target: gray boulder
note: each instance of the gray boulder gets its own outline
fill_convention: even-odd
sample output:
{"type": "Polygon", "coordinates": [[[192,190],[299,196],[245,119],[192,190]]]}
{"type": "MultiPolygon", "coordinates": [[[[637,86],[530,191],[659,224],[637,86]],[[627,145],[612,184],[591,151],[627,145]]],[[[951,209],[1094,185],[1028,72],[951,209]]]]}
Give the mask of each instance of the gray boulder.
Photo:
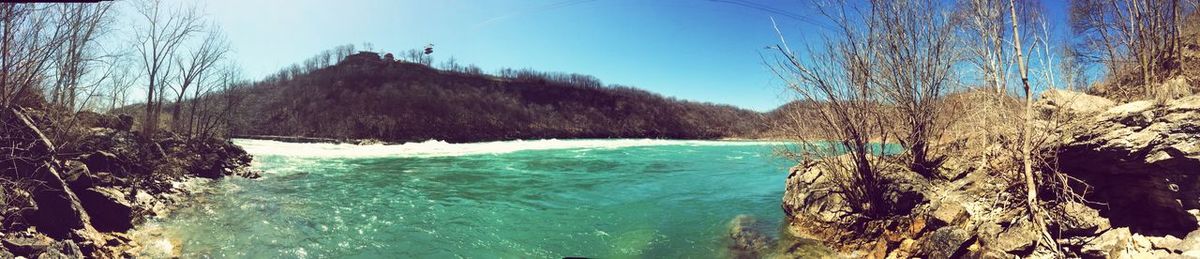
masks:
{"type": "Polygon", "coordinates": [[[728,249],[732,258],[759,258],[774,242],[774,240],[762,232],[763,227],[754,217],[747,215],[737,215],[729,224],[729,235],[730,241],[728,249]]]}
{"type": "Polygon", "coordinates": [[[1031,251],[1035,242],[1040,238],[1040,234],[1035,227],[1027,218],[1023,217],[1012,224],[1011,224],[998,235],[991,246],[998,250],[1010,253],[1022,253],[1031,251]]]}
{"type": "Polygon", "coordinates": [[[935,209],[931,213],[931,218],[935,221],[934,223],[941,225],[949,225],[956,224],[965,220],[969,217],[969,214],[963,206],[956,201],[952,200],[944,200],[939,202],[935,209]]]}
{"type": "Polygon", "coordinates": [[[92,174],[85,163],[73,160],[68,160],[63,163],[63,179],[68,185],[68,186],[74,190],[82,189],[94,186],[95,182],[93,180],[92,174]]]}
{"type": "Polygon", "coordinates": [[[113,154],[105,151],[97,151],[97,152],[85,155],[80,157],[80,160],[84,162],[91,172],[107,172],[122,177],[127,177],[130,173],[125,167],[120,158],[113,154]]]}
{"type": "Polygon", "coordinates": [[[10,259],[15,258],[15,255],[9,252],[5,247],[1,246],[0,247],[0,259],[10,259]]]}
{"type": "Polygon", "coordinates": [[[947,226],[934,231],[921,238],[920,243],[919,253],[924,255],[928,258],[940,259],[949,258],[960,258],[967,252],[965,246],[972,236],[969,232],[958,227],[954,226],[947,226]]]}
{"type": "Polygon", "coordinates": [[[1047,119],[1056,116],[1062,116],[1079,117],[1088,116],[1102,112],[1116,105],[1116,103],[1103,97],[1091,95],[1085,93],[1066,90],[1052,89],[1044,92],[1034,106],[1036,110],[1043,119],[1047,119]]]}
{"type": "Polygon", "coordinates": [[[1055,205],[1051,210],[1055,215],[1057,225],[1060,231],[1067,235],[1089,235],[1105,231],[1111,227],[1109,220],[1099,215],[1099,211],[1081,203],[1075,202],[1066,202],[1055,205]]]}
{"type": "Polygon", "coordinates": [[[1125,254],[1125,250],[1130,244],[1132,236],[1128,228],[1115,228],[1107,231],[1095,237],[1083,244],[1081,251],[1084,256],[1095,258],[1121,258],[1125,254]]]}
{"type": "Polygon", "coordinates": [[[133,205],[127,200],[122,192],[114,188],[102,187],[92,187],[80,191],[78,194],[84,208],[91,217],[92,226],[97,230],[107,232],[123,232],[132,228],[134,220],[133,205]]]}
{"type": "Polygon", "coordinates": [[[842,221],[850,218],[850,210],[844,198],[840,193],[832,191],[819,191],[828,189],[831,184],[830,173],[815,165],[801,165],[793,168],[786,181],[786,188],[783,199],[784,212],[792,219],[801,219],[809,223],[814,223],[820,225],[826,225],[847,223],[842,221]]]}
{"type": "Polygon", "coordinates": [[[70,188],[77,193],[92,187],[100,187],[118,185],[123,185],[126,180],[112,176],[109,172],[92,172],[86,164],[82,162],[74,160],[68,160],[62,164],[65,172],[63,178],[70,188]]]}

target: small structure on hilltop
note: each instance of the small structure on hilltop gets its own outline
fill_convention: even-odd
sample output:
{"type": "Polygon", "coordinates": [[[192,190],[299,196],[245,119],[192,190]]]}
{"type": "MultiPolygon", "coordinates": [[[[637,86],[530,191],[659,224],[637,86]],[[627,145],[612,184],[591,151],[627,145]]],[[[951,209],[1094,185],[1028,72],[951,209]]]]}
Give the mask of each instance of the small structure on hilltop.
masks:
{"type": "Polygon", "coordinates": [[[388,62],[395,62],[395,59],[393,54],[391,53],[386,53],[384,56],[384,60],[388,62]]]}
{"type": "Polygon", "coordinates": [[[381,58],[380,57],[379,53],[370,51],[361,51],[357,53],[346,57],[346,59],[373,59],[377,60],[381,58]]]}
{"type": "Polygon", "coordinates": [[[345,57],[342,63],[376,63],[381,62],[381,58],[379,54],[380,53],[368,51],[360,51],[359,53],[353,54],[345,57]]]}

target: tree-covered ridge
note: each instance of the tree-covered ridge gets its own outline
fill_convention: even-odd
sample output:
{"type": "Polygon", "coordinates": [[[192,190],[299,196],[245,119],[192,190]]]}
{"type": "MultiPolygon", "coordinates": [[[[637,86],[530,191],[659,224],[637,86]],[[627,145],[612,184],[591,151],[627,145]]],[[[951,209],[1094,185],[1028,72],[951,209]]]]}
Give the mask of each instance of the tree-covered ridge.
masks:
{"type": "Polygon", "coordinates": [[[389,53],[385,59],[372,52],[361,53],[338,58],[338,64],[321,68],[310,66],[285,72],[228,94],[238,95],[240,105],[232,110],[230,132],[239,135],[278,135],[358,139],[371,138],[389,141],[420,141],[434,139],[455,142],[552,138],[661,138],[704,139],[752,135],[762,127],[759,113],[730,106],[677,100],[627,86],[605,86],[592,76],[505,69],[496,75],[483,74],[476,68],[451,65],[439,70],[428,66],[429,62],[393,61],[389,53]]]}

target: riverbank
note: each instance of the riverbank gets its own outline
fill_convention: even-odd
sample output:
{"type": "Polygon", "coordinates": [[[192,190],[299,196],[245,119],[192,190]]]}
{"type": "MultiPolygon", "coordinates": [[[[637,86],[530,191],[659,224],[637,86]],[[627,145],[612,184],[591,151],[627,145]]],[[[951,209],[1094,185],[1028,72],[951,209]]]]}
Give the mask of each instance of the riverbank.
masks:
{"type": "MultiPolygon", "coordinates": [[[[838,253],[827,257],[876,258],[962,258],[1060,257],[1109,258],[1158,258],[1174,256],[1200,257],[1200,182],[1195,174],[1200,162],[1200,94],[1164,101],[1139,101],[1120,104],[1101,97],[1066,91],[1048,91],[1038,103],[1037,132],[1043,132],[1046,143],[1038,153],[1053,158],[1034,169],[1041,181],[1049,183],[1038,189],[1039,219],[1044,221],[1045,230],[1041,232],[1031,220],[1019,176],[1003,158],[1002,149],[993,145],[970,145],[968,139],[937,168],[939,179],[926,179],[891,159],[874,157],[884,183],[886,202],[895,208],[888,217],[874,218],[853,212],[846,192],[839,192],[837,175],[843,175],[845,168],[815,163],[800,164],[789,171],[783,203],[788,233],[821,241],[838,253]]],[[[765,254],[786,254],[791,244],[782,242],[762,247],[765,254]]]]}
{"type": "Polygon", "coordinates": [[[132,240],[126,232],[149,219],[166,217],[173,210],[188,203],[193,197],[189,187],[197,182],[232,176],[254,178],[258,174],[248,168],[252,158],[244,151],[227,140],[212,138],[191,139],[168,133],[147,137],[131,131],[133,118],[83,112],[75,114],[33,109],[11,109],[0,111],[2,151],[10,156],[0,159],[2,163],[10,166],[3,169],[0,179],[5,187],[0,195],[0,244],[0,257],[53,258],[120,258],[138,255],[142,245],[132,240]],[[65,140],[55,144],[51,139],[65,140]]]}

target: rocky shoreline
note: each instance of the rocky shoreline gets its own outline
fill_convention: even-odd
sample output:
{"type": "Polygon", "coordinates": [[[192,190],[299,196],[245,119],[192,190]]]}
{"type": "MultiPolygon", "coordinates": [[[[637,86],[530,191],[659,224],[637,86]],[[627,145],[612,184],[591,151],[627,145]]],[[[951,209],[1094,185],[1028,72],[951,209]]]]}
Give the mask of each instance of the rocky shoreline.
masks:
{"type": "Polygon", "coordinates": [[[131,131],[132,117],[82,113],[74,116],[81,122],[70,128],[53,123],[62,119],[51,113],[29,109],[0,111],[0,122],[4,125],[0,141],[6,144],[2,151],[14,155],[0,161],[14,166],[1,171],[0,178],[16,187],[3,193],[4,210],[0,217],[0,258],[125,258],[140,255],[142,246],[127,233],[149,219],[165,217],[173,210],[193,200],[192,186],[198,182],[218,179],[229,176],[255,178],[259,174],[249,168],[251,156],[227,140],[212,138],[187,138],[168,133],[145,137],[131,131]],[[73,141],[57,145],[51,142],[46,133],[65,134],[73,141]]]}
{"type": "MultiPolygon", "coordinates": [[[[907,210],[885,219],[865,219],[851,212],[841,193],[813,191],[829,187],[836,172],[811,164],[796,165],[789,173],[782,205],[786,218],[784,227],[788,235],[818,241],[833,250],[826,253],[812,253],[807,244],[772,240],[746,227],[754,220],[737,218],[730,224],[731,255],[736,258],[1032,258],[1200,258],[1200,150],[1200,94],[1167,101],[1141,101],[1119,104],[1100,97],[1065,91],[1048,91],[1038,103],[1043,131],[1049,133],[1050,149],[1041,151],[1055,156],[1058,167],[1039,168],[1043,175],[1062,177],[1070,194],[1048,190],[1040,190],[1048,234],[1034,229],[1022,202],[1013,194],[1018,188],[1006,176],[991,169],[998,167],[982,152],[966,152],[948,160],[939,169],[945,179],[925,181],[902,165],[892,164],[884,169],[889,202],[907,210]],[[1052,122],[1055,116],[1073,116],[1069,125],[1052,122]],[[1054,244],[1039,243],[1047,234],[1054,244]]],[[[887,158],[873,158],[888,166],[887,158]]],[[[966,150],[987,150],[986,145],[966,150]]]]}

